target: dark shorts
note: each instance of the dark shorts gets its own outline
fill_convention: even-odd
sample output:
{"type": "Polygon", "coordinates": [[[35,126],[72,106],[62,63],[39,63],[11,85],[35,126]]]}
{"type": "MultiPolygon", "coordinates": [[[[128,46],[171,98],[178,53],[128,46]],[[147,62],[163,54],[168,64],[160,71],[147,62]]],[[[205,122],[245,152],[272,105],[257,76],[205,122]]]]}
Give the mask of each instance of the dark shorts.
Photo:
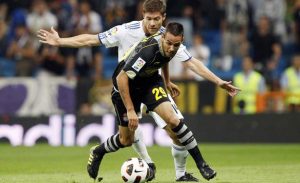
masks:
{"type": "MultiPolygon", "coordinates": [[[[140,109],[141,103],[145,104],[146,105],[148,110],[152,111],[159,105],[164,102],[169,101],[167,94],[167,91],[161,78],[155,81],[152,81],[140,87],[131,87],[130,92],[131,98],[137,115],[141,112],[140,109]]],[[[124,105],[120,95],[115,89],[113,89],[112,94],[112,101],[116,112],[118,124],[121,126],[128,126],[127,111],[124,105]]]]}

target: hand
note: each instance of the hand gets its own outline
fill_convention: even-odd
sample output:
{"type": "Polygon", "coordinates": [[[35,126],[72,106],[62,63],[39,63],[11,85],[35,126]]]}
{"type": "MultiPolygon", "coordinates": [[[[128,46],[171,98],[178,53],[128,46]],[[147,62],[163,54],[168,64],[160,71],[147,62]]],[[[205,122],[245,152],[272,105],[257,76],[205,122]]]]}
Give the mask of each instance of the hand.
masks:
{"type": "Polygon", "coordinates": [[[129,130],[133,131],[137,129],[139,120],[137,115],[135,111],[133,110],[129,111],[127,111],[128,122],[128,126],[129,130]]]}
{"type": "Polygon", "coordinates": [[[174,98],[180,95],[180,91],[177,85],[171,82],[170,81],[167,85],[166,83],[166,86],[169,91],[170,92],[172,97],[174,98]]]}
{"type": "Polygon", "coordinates": [[[233,82],[231,81],[223,81],[219,83],[219,86],[224,89],[227,90],[228,94],[232,97],[236,95],[239,91],[240,91],[242,90],[236,87],[231,84],[233,82]]]}
{"type": "Polygon", "coordinates": [[[60,38],[57,31],[53,28],[53,25],[50,32],[46,30],[42,29],[40,29],[37,33],[37,37],[41,38],[40,39],[39,41],[42,43],[48,44],[53,46],[57,46],[59,45],[58,40],[60,38]]]}

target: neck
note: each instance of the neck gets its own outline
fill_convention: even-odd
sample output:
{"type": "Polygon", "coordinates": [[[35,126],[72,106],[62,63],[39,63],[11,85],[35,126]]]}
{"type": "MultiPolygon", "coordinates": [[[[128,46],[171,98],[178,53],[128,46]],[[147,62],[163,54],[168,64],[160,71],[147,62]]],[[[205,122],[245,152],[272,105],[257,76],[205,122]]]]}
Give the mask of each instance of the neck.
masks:
{"type": "Polygon", "coordinates": [[[162,37],[159,42],[159,50],[162,56],[166,57],[166,54],[165,54],[162,44],[163,44],[162,40],[163,42],[162,37]]]}

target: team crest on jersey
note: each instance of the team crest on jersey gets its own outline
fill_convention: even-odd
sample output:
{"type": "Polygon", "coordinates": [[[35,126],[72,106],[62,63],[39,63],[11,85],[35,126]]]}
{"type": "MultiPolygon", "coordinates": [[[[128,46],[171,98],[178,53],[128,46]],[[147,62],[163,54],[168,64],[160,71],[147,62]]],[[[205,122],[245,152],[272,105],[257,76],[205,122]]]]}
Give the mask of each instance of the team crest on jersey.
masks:
{"type": "Polygon", "coordinates": [[[117,33],[118,29],[117,27],[115,27],[111,28],[108,32],[108,34],[109,36],[114,35],[117,33]]]}
{"type": "Polygon", "coordinates": [[[139,57],[132,66],[132,68],[138,72],[139,72],[142,67],[146,64],[146,60],[145,62],[142,58],[139,57]]]}

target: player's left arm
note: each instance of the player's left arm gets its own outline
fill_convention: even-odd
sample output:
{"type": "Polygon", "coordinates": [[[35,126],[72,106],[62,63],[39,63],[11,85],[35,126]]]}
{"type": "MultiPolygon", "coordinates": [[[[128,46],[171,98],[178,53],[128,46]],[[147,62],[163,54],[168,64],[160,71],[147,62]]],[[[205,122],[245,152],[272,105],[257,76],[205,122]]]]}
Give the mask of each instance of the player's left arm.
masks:
{"type": "Polygon", "coordinates": [[[165,84],[167,88],[171,94],[171,95],[173,98],[178,96],[180,95],[180,91],[178,87],[178,86],[171,82],[169,74],[169,64],[168,62],[165,66],[164,65],[162,69],[163,73],[163,77],[165,84]]]}
{"type": "Polygon", "coordinates": [[[130,130],[134,130],[137,128],[139,119],[135,111],[133,103],[130,95],[129,88],[129,80],[128,76],[124,70],[123,70],[118,74],[117,78],[116,78],[119,91],[120,94],[123,102],[127,110],[128,124],[128,126],[130,130]]]}
{"type": "Polygon", "coordinates": [[[216,84],[227,91],[230,96],[235,96],[240,90],[240,89],[232,85],[232,81],[225,81],[220,78],[217,76],[212,72],[199,60],[192,57],[190,59],[184,62],[181,63],[183,63],[185,67],[191,70],[198,75],[216,84]]]}

